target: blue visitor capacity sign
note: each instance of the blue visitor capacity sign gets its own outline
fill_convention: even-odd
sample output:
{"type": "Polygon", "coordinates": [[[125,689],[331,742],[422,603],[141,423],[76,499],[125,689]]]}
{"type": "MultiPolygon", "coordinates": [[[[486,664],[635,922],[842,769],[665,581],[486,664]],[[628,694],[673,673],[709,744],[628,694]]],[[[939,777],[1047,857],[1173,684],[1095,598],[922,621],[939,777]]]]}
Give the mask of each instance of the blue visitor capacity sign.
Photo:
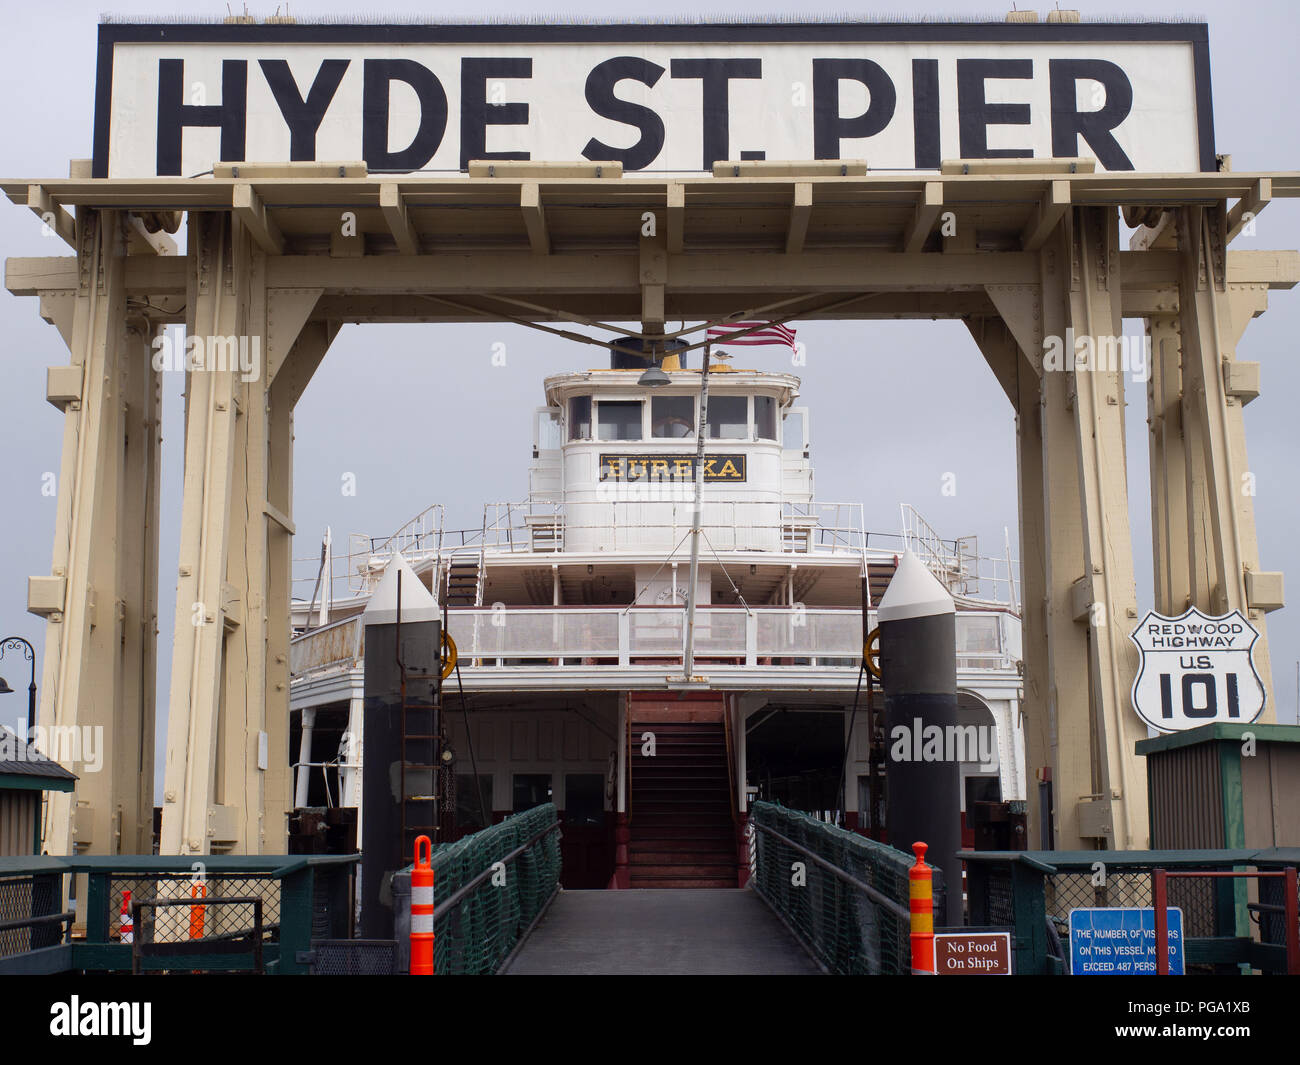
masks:
{"type": "MultiPolygon", "coordinates": [[[[1126,975],[1157,974],[1154,908],[1077,908],[1069,913],[1070,969],[1071,975],[1126,975]]],[[[1182,911],[1178,908],[1168,908],[1168,927],[1169,974],[1184,975],[1183,928],[1182,911]]]]}

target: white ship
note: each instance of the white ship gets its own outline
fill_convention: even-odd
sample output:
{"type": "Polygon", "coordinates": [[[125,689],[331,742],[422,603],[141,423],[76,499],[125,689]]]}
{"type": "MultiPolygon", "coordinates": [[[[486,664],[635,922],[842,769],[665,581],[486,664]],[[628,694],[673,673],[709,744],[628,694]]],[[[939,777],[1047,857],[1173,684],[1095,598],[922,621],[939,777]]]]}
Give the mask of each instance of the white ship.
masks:
{"type": "Polygon", "coordinates": [[[904,549],[915,552],[955,596],[960,719],[990,740],[961,765],[963,805],[1025,799],[1020,622],[1012,560],[980,557],[972,538],[944,540],[907,504],[899,533],[867,533],[863,503],[827,503],[815,498],[808,412],[797,404],[800,380],[789,374],[710,365],[696,607],[687,672],[688,583],[701,372],[669,355],[666,385],[645,387],[638,357],[614,354],[614,368],[560,374],[544,380],[545,405],[537,410],[526,500],[485,504],[479,528],[448,530],[437,502],[387,537],[351,536],[344,552],[327,545],[295,583],[291,750],[295,755],[296,807],[361,806],[364,610],[397,552],[444,607],[460,668],[443,683],[442,722],[451,764],[442,772],[440,843],[542,802],[554,801],[563,822],[564,887],[735,886],[745,880],[742,845],[747,806],[755,797],[774,800],[879,838],[884,804],[883,699],[863,682],[864,593],[877,603],[904,549]],[[657,746],[655,759],[631,758],[649,734],[657,746]]]}

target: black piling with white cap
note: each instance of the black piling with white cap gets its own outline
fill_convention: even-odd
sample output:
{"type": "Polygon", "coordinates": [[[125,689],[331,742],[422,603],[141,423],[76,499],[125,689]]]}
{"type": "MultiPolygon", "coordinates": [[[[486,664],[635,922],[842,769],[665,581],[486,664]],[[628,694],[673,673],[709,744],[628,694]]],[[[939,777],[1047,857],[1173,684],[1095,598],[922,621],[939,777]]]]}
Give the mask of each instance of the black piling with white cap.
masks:
{"type": "Polygon", "coordinates": [[[930,863],[942,867],[946,892],[946,913],[935,913],[936,926],[962,924],[961,867],[955,856],[960,849],[960,766],[945,739],[953,735],[957,721],[955,608],[952,596],[911,551],[904,553],[877,610],[880,633],[880,665],[885,704],[885,738],[888,842],[893,846],[910,854],[913,842],[926,842],[930,863]]]}
{"type": "Polygon", "coordinates": [[[394,873],[413,862],[412,840],[403,838],[403,804],[410,836],[410,823],[429,824],[436,819],[436,802],[408,797],[434,795],[435,782],[429,768],[436,756],[434,740],[421,738],[406,749],[405,758],[422,763],[421,769],[403,771],[403,705],[405,701],[407,725],[423,738],[436,733],[436,702],[439,692],[441,624],[438,602],[398,552],[388,563],[363,616],[365,631],[364,707],[360,895],[360,937],[370,939],[393,939],[395,917],[391,883],[394,873]]]}

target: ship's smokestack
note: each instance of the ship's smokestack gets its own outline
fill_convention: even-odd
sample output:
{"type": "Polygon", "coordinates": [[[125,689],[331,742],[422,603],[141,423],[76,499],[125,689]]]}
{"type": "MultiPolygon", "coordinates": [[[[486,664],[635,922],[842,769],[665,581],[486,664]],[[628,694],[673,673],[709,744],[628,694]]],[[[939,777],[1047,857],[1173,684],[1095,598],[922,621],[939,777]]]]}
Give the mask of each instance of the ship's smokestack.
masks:
{"type": "Polygon", "coordinates": [[[687,347],[686,341],[678,339],[653,341],[638,337],[621,337],[614,341],[620,350],[611,350],[610,368],[614,370],[644,370],[662,361],[664,370],[687,369],[686,354],[680,350],[687,347]]]}

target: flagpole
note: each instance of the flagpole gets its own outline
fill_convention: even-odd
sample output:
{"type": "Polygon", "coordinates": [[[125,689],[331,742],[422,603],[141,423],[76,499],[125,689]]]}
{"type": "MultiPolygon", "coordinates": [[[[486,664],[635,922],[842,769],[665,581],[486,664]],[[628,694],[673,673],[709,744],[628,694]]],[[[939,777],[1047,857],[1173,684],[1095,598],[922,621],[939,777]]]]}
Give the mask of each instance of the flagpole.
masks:
{"type": "Polygon", "coordinates": [[[699,550],[702,522],[702,493],[704,477],[704,446],[707,427],[708,378],[710,364],[711,344],[706,344],[703,351],[699,413],[697,427],[697,443],[695,464],[694,501],[691,534],[688,593],[683,666],[684,681],[689,684],[693,680],[694,668],[694,640],[698,576],[699,550]]]}

